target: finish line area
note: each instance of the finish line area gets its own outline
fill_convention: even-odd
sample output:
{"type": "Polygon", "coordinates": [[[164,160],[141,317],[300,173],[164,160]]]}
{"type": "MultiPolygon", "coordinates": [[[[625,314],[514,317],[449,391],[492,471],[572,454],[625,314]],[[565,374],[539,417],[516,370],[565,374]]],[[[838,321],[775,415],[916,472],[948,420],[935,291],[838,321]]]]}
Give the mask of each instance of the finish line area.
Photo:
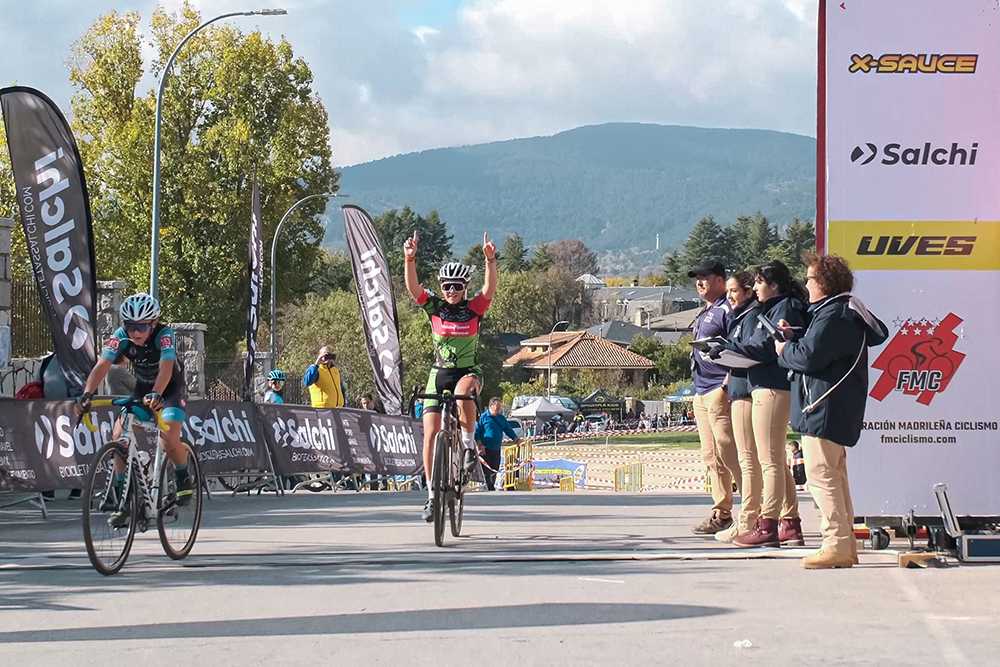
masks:
{"type": "Polygon", "coordinates": [[[109,640],[117,657],[171,665],[176,648],[220,664],[305,661],[321,650],[328,655],[366,657],[377,663],[419,664],[467,662],[470,652],[481,653],[485,665],[516,659],[529,664],[640,660],[656,655],[691,661],[782,663],[797,660],[815,662],[833,654],[888,665],[935,657],[947,663],[986,664],[996,649],[992,629],[1000,608],[995,596],[970,596],[967,592],[1000,590],[1000,571],[968,565],[941,570],[899,570],[892,551],[862,553],[859,568],[807,573],[798,562],[818,541],[818,519],[809,500],[801,498],[807,548],[744,551],[690,533],[709,501],[703,494],[533,491],[469,494],[463,535],[435,548],[430,527],[418,517],[423,493],[324,493],[276,497],[212,495],[195,550],[186,561],[173,562],[164,557],[154,531],[137,535],[132,558],[116,577],[101,577],[89,565],[82,543],[77,501],[55,500],[47,521],[31,508],[0,511],[0,658],[7,664],[106,663],[109,640]]]}

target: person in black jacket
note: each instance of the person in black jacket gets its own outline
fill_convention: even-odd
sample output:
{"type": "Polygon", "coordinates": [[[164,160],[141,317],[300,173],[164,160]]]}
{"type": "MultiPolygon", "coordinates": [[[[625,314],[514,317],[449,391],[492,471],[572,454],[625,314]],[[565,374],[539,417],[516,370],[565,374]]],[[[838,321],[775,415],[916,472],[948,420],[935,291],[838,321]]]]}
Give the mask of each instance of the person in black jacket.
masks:
{"type": "Polygon", "coordinates": [[[805,290],[793,278],[787,266],[776,260],[756,268],[754,290],[760,303],[756,325],[748,341],[728,341],[727,348],[760,363],[749,368],[747,374],[752,400],[752,426],[763,479],[762,497],[760,514],[753,529],[735,536],[733,543],[742,547],[793,545],[804,545],[795,486],[786,458],[786,438],[790,407],[790,383],[786,370],[778,366],[774,339],[760,322],[760,316],[766,316],[772,323],[783,319],[792,327],[804,328],[806,319],[805,290]]]}
{"type": "MultiPolygon", "coordinates": [[[[738,518],[730,527],[715,534],[715,540],[722,542],[731,542],[738,534],[748,532],[755,524],[760,512],[762,487],[762,475],[752,427],[752,403],[747,368],[730,368],[726,384],[731,403],[731,419],[742,481],[741,503],[738,518]]],[[[755,329],[758,304],[753,290],[754,274],[748,271],[740,271],[733,274],[726,282],[727,299],[732,309],[728,321],[728,339],[740,343],[748,343],[755,329]]]]}
{"type": "MultiPolygon", "coordinates": [[[[857,545],[853,532],[854,513],[847,474],[846,448],[856,445],[861,433],[868,390],[868,347],[883,344],[889,335],[886,326],[851,295],[853,276],[846,261],[838,256],[806,256],[810,322],[803,335],[789,342],[776,344],[781,364],[794,372],[792,399],[792,426],[801,433],[808,485],[822,516],[823,545],[818,552],[803,559],[801,564],[807,569],[848,568],[858,562],[857,545]]],[[[786,321],[777,324],[790,339],[794,332],[786,321]]]]}

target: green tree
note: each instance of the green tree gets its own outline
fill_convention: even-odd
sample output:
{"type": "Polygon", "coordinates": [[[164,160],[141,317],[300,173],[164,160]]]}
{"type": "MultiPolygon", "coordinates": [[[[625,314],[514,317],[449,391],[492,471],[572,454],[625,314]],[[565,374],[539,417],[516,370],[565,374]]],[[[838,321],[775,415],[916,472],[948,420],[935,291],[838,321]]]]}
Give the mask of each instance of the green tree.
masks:
{"type": "Polygon", "coordinates": [[[780,240],[777,229],[773,227],[765,216],[758,212],[752,216],[738,216],[736,222],[725,230],[727,245],[731,250],[728,266],[734,269],[744,269],[750,266],[759,265],[772,258],[773,249],[777,246],[780,240]]]}
{"type": "MultiPolygon", "coordinates": [[[[159,279],[167,319],[206,322],[210,352],[229,353],[243,334],[247,252],[252,178],[261,185],[265,246],[285,209],[305,195],[337,190],[337,172],[332,168],[326,109],[314,92],[311,70],[286,40],[272,41],[255,32],[246,35],[230,25],[205,28],[184,47],[174,65],[164,97],[162,145],[161,249],[159,279]]],[[[145,288],[148,275],[149,222],[151,215],[151,174],[155,96],[152,90],[138,92],[143,71],[139,15],[111,13],[97,19],[73,46],[69,62],[71,82],[77,90],[72,101],[74,131],[80,142],[92,204],[99,273],[102,278],[125,278],[133,288],[145,288]]],[[[279,241],[280,296],[287,300],[304,294],[311,286],[309,270],[315,266],[322,227],[315,218],[325,210],[321,199],[299,207],[279,241]]],[[[175,16],[157,8],[151,20],[152,73],[157,79],[174,46],[201,21],[198,12],[186,3],[175,16]]]]}
{"type": "Polygon", "coordinates": [[[527,253],[522,236],[515,233],[506,238],[499,252],[498,264],[500,269],[505,272],[517,272],[526,270],[528,268],[527,253]]]}
{"type": "Polygon", "coordinates": [[[795,218],[785,230],[784,239],[778,244],[785,258],[786,263],[798,277],[802,278],[806,272],[802,260],[803,255],[808,252],[814,252],[816,248],[816,237],[814,223],[795,218]]]}
{"type": "Polygon", "coordinates": [[[529,265],[530,269],[534,271],[545,271],[553,265],[554,261],[548,249],[547,244],[542,243],[535,247],[529,265]]]}
{"type": "Polygon", "coordinates": [[[353,271],[349,256],[343,251],[328,251],[324,250],[317,257],[315,269],[311,273],[310,292],[322,296],[334,291],[349,291],[353,289],[353,271]]]}
{"type": "Polygon", "coordinates": [[[402,244],[416,232],[419,236],[419,253],[417,259],[418,278],[426,285],[430,281],[435,281],[440,265],[452,257],[452,238],[436,210],[432,210],[425,218],[406,207],[400,210],[389,210],[374,219],[375,226],[392,276],[400,280],[404,274],[402,244]]]}
{"type": "Polygon", "coordinates": [[[494,332],[516,332],[532,337],[548,331],[552,325],[552,313],[554,305],[553,294],[539,274],[527,272],[501,272],[499,274],[498,286],[494,299],[486,317],[489,329],[494,332]]]}

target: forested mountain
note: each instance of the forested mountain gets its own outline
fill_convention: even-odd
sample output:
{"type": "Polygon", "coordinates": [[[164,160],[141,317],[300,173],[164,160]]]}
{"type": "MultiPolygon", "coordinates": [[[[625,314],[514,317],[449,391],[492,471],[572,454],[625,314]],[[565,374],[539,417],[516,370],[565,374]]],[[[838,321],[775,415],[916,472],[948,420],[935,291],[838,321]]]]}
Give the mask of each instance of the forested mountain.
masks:
{"type": "MultiPolygon", "coordinates": [[[[423,213],[436,209],[454,237],[453,246],[457,253],[481,240],[484,228],[499,240],[516,231],[529,244],[560,239],[579,239],[603,255],[653,250],[659,232],[661,251],[680,244],[698,220],[707,214],[727,225],[739,216],[760,212],[781,229],[795,217],[814,219],[815,139],[803,136],[764,130],[713,129],[633,123],[615,123],[577,128],[554,135],[404,154],[342,169],[340,189],[373,214],[406,206],[423,213]]],[[[341,245],[343,236],[341,225],[331,223],[326,244],[341,245]]]]}

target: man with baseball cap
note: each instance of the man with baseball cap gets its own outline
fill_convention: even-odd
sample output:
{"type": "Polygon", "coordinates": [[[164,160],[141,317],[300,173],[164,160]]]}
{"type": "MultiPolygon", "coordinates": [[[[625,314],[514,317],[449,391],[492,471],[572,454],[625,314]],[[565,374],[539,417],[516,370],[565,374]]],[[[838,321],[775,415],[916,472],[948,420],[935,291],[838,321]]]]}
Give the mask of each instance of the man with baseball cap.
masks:
{"type": "MultiPolygon", "coordinates": [[[[727,369],[706,359],[692,349],[691,365],[695,391],[693,407],[703,458],[708,471],[713,501],[712,513],[692,530],[697,534],[711,535],[732,526],[733,488],[734,479],[739,487],[742,483],[731,419],[730,401],[725,384],[728,376],[727,369]]],[[[705,304],[694,323],[693,334],[695,339],[727,335],[730,309],[726,299],[726,269],[719,261],[710,260],[699,263],[688,272],[689,278],[694,278],[696,291],[705,304]]]]}

